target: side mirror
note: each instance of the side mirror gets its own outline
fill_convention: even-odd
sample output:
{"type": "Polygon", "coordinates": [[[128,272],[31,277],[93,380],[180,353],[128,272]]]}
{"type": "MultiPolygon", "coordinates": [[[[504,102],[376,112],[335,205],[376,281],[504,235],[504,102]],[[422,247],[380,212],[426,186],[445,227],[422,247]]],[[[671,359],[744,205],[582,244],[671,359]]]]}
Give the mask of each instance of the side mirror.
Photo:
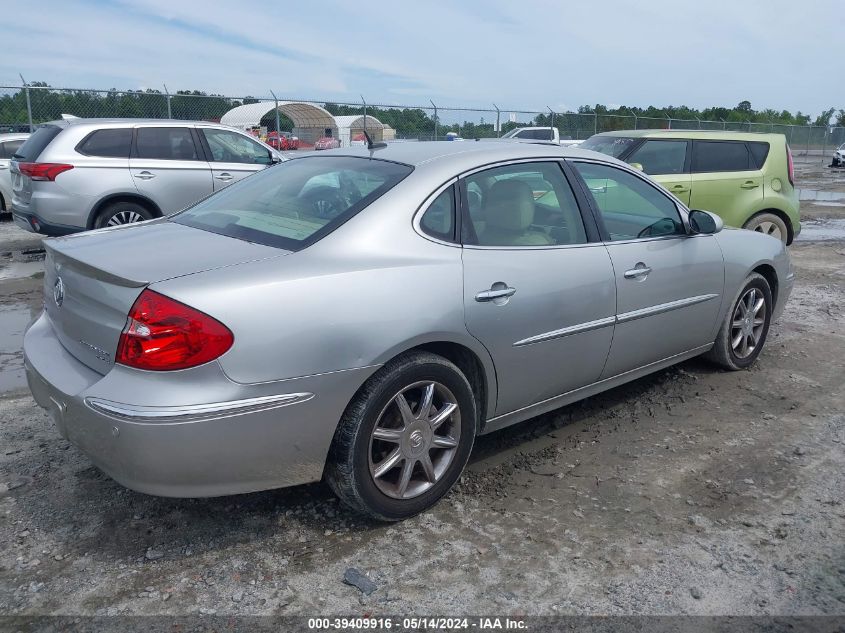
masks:
{"type": "Polygon", "coordinates": [[[635,169],[640,171],[644,171],[643,165],[642,164],[637,162],[632,162],[634,163],[630,163],[630,166],[635,169]]]}
{"type": "Polygon", "coordinates": [[[718,216],[707,211],[699,210],[691,210],[688,217],[691,230],[693,234],[714,234],[720,232],[724,225],[722,219],[718,216]]]}

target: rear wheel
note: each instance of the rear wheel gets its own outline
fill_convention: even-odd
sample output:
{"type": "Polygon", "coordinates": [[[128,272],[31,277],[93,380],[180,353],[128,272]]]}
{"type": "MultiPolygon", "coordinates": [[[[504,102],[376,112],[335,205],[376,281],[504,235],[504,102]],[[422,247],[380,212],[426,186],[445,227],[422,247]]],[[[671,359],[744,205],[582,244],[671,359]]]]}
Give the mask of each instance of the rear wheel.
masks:
{"type": "Polygon", "coordinates": [[[754,216],[745,224],[743,228],[766,234],[776,238],[785,244],[787,243],[789,235],[788,228],[784,220],[778,215],[771,213],[761,213],[754,216]]]}
{"type": "Polygon", "coordinates": [[[773,308],[771,289],[766,279],[760,274],[752,273],[737,296],[722,325],[712,348],[706,355],[713,361],[729,370],[740,370],[751,366],[760,354],[767,337],[773,308]]]}
{"type": "Polygon", "coordinates": [[[355,510],[380,520],[395,521],[410,517],[432,506],[449,491],[459,477],[469,457],[474,441],[477,412],[470,384],[458,368],[447,360],[434,354],[421,352],[402,355],[387,364],[368,381],[346,410],[333,440],[326,471],[326,481],[342,501],[355,510]]]}
{"type": "Polygon", "coordinates": [[[100,228],[134,223],[148,220],[154,217],[153,213],[147,208],[139,203],[126,201],[118,201],[106,205],[100,212],[97,217],[95,224],[95,228],[100,228]]]}

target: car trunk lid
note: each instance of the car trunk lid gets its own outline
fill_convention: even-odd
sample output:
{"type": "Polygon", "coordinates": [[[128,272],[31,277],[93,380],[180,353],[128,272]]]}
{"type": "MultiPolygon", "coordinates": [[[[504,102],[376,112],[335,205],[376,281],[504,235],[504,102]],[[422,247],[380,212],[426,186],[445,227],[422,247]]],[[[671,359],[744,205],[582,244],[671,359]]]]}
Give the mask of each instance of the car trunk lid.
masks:
{"type": "Polygon", "coordinates": [[[163,220],[141,225],[120,227],[44,241],[46,251],[44,285],[45,310],[62,345],[80,361],[95,371],[104,374],[113,366],[117,345],[131,306],[146,286],[155,282],[248,262],[284,256],[291,252],[223,236],[163,220]]]}

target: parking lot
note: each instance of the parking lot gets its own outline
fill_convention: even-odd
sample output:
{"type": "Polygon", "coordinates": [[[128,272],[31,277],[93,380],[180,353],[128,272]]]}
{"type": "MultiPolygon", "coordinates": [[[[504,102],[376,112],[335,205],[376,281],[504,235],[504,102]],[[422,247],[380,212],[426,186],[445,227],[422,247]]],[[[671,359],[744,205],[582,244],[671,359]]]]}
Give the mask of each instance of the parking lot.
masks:
{"type": "Polygon", "coordinates": [[[0,612],[24,614],[365,614],[399,613],[616,614],[827,614],[845,611],[845,188],[845,170],[829,170],[817,156],[796,164],[806,230],[790,249],[797,270],[795,290],[758,363],[749,371],[728,374],[696,359],[481,439],[459,484],[446,500],[418,517],[393,526],[363,521],[342,508],[324,484],[231,497],[193,500],[155,498],[124,489],[92,466],[84,455],[60,437],[26,390],[20,346],[23,330],[41,308],[39,238],[0,222],[0,543],[0,612]],[[343,583],[352,568],[372,582],[343,583]]]}

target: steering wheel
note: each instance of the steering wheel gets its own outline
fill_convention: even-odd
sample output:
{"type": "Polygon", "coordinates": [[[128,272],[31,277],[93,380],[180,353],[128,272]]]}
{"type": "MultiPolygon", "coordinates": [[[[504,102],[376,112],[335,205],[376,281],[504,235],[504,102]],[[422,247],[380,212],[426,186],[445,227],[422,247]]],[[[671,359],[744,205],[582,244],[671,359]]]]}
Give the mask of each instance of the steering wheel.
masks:
{"type": "Polygon", "coordinates": [[[306,193],[305,197],[315,216],[324,219],[330,220],[335,218],[347,210],[348,204],[340,194],[337,189],[329,186],[320,186],[311,190],[306,193]]]}

